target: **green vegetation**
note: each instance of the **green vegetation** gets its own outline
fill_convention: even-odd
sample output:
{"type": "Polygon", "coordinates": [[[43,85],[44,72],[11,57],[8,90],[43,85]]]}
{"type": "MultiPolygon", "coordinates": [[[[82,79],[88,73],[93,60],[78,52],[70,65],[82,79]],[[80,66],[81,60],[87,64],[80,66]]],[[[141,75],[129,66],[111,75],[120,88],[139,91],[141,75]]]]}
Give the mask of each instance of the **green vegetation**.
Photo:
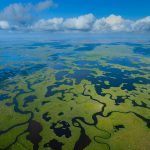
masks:
{"type": "MultiPolygon", "coordinates": [[[[35,44],[36,46],[32,48],[16,46],[16,50],[14,51],[14,55],[22,56],[24,60],[15,59],[6,65],[0,63],[1,78],[0,89],[0,111],[1,115],[0,124],[0,149],[21,150],[29,149],[40,150],[48,149],[57,150],[108,150],[149,150],[150,144],[150,77],[150,67],[149,55],[134,52],[135,44],[102,44],[94,46],[90,43],[86,44],[85,48],[83,51],[84,43],[80,44],[72,43],[67,46],[60,42],[52,43],[39,44],[35,44]],[[87,45],[92,48],[86,51],[87,45]],[[14,64],[19,64],[15,68],[14,64]]],[[[139,47],[150,48],[148,44],[146,45],[141,45],[139,47]]]]}

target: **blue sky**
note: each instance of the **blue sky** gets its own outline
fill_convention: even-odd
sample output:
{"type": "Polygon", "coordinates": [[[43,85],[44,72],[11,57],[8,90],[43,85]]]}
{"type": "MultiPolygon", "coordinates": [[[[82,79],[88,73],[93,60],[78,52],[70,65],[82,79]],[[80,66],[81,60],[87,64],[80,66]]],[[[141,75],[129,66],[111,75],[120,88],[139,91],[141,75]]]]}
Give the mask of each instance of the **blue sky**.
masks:
{"type": "MultiPolygon", "coordinates": [[[[100,17],[107,16],[111,14],[121,15],[122,16],[126,18],[132,19],[136,19],[150,15],[150,0],[54,0],[54,2],[58,4],[58,7],[45,12],[43,16],[44,17],[52,16],[63,17],[68,17],[77,16],[89,13],[93,13],[96,17],[100,17]]],[[[2,9],[9,5],[9,4],[16,3],[27,3],[31,2],[33,3],[37,3],[41,0],[1,0],[0,10],[1,9],[2,9]]]]}
{"type": "Polygon", "coordinates": [[[35,30],[56,31],[80,31],[105,32],[150,32],[150,0],[31,0],[1,0],[0,11],[0,30],[4,29],[13,30],[35,30]]]}
{"type": "Polygon", "coordinates": [[[93,13],[96,17],[100,17],[107,16],[111,14],[121,15],[122,16],[128,18],[135,19],[140,18],[145,16],[150,15],[150,0],[56,0],[56,4],[57,2],[59,5],[59,9],[56,9],[51,12],[54,12],[54,15],[59,16],[63,15],[65,17],[78,16],[82,14],[93,13]]]}

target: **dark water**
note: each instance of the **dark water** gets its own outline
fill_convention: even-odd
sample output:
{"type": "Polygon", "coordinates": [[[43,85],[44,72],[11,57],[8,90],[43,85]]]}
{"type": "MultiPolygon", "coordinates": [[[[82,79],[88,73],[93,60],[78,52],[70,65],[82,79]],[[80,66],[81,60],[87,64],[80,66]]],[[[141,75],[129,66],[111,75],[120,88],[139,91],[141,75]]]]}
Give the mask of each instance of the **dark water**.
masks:
{"type": "Polygon", "coordinates": [[[42,138],[39,134],[42,130],[43,128],[39,122],[32,120],[34,121],[31,121],[28,128],[29,134],[28,136],[27,134],[27,138],[26,136],[27,140],[30,140],[33,144],[33,150],[38,150],[39,146],[38,147],[39,142],[43,139],[42,138]]]}

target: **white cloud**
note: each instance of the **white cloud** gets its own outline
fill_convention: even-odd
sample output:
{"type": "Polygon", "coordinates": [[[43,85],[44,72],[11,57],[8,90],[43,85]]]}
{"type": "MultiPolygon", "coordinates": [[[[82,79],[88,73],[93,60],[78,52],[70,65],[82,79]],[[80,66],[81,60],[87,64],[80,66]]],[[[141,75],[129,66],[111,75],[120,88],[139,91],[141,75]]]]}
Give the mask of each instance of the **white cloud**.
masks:
{"type": "Polygon", "coordinates": [[[9,29],[9,23],[6,21],[0,21],[0,29],[9,29]]]}
{"type": "Polygon", "coordinates": [[[106,23],[111,24],[109,25],[121,24],[124,20],[121,16],[117,16],[113,14],[111,15],[106,18],[105,19],[106,23]]]}
{"type": "Polygon", "coordinates": [[[32,17],[30,13],[29,13],[32,9],[31,10],[32,5],[30,4],[24,5],[20,3],[20,4],[18,3],[14,3],[16,4],[12,4],[7,7],[0,13],[0,17],[3,19],[10,21],[10,22],[15,23],[23,24],[23,25],[27,23],[31,20],[32,17]]]}
{"type": "Polygon", "coordinates": [[[109,25],[110,25],[112,31],[130,31],[130,27],[131,29],[130,24],[132,24],[132,21],[123,19],[121,16],[111,15],[105,19],[106,23],[109,25]]]}
{"type": "Polygon", "coordinates": [[[65,20],[63,24],[64,28],[74,30],[91,30],[91,26],[92,26],[95,20],[95,18],[93,14],[89,14],[81,16],[80,16],[76,18],[70,18],[65,20]]]}
{"type": "Polygon", "coordinates": [[[70,18],[66,19],[60,18],[53,18],[46,20],[43,19],[33,24],[30,29],[35,30],[57,31],[84,31],[100,33],[107,32],[145,32],[150,31],[150,16],[145,18],[134,21],[122,18],[121,16],[113,15],[113,14],[107,17],[100,18],[96,19],[96,17],[92,14],[86,14],[88,15],[84,15],[74,18],[70,18]]]}
{"type": "Polygon", "coordinates": [[[51,0],[46,0],[33,5],[32,3],[24,4],[20,3],[12,4],[7,7],[1,12],[0,13],[0,20],[6,20],[0,22],[0,29],[22,30],[44,31],[60,31],[64,32],[69,31],[69,32],[74,31],[94,32],[98,33],[109,32],[150,32],[150,16],[145,17],[138,20],[132,20],[126,19],[121,16],[113,14],[107,17],[97,18],[92,14],[90,13],[91,14],[82,15],[77,17],[67,18],[66,19],[59,17],[60,18],[39,19],[39,21],[36,17],[38,12],[40,12],[51,7],[55,6],[54,2],[51,0]]]}
{"type": "Polygon", "coordinates": [[[132,24],[132,27],[133,31],[150,31],[150,16],[143,18],[136,21],[132,24]]]}
{"type": "Polygon", "coordinates": [[[51,0],[44,0],[46,1],[39,2],[35,7],[35,8],[37,11],[41,11],[47,9],[51,7],[56,6],[56,4],[51,0]]]}
{"type": "Polygon", "coordinates": [[[86,15],[80,16],[76,18],[70,18],[66,19],[60,18],[54,18],[46,20],[44,19],[40,20],[32,25],[31,28],[31,29],[35,30],[39,30],[54,31],[58,31],[65,30],[63,31],[74,30],[78,30],[85,31],[89,30],[89,31],[91,30],[91,26],[92,26],[95,20],[95,19],[94,15],[90,14],[88,14],[86,15]]]}
{"type": "Polygon", "coordinates": [[[45,19],[40,20],[31,26],[31,29],[34,30],[39,30],[42,31],[40,30],[47,31],[56,31],[61,30],[61,29],[63,22],[63,18],[52,18],[54,19],[43,20],[45,19]]]}
{"type": "Polygon", "coordinates": [[[93,31],[105,32],[108,31],[115,31],[113,32],[117,31],[119,32],[120,31],[131,31],[131,24],[134,23],[130,20],[126,20],[121,17],[122,16],[111,15],[105,18],[97,19],[94,24],[93,27],[93,31]]]}
{"type": "Polygon", "coordinates": [[[38,12],[42,11],[51,7],[54,6],[54,2],[51,0],[45,0],[47,1],[43,1],[38,3],[34,5],[31,3],[24,4],[20,3],[17,3],[11,4],[5,8],[0,12],[0,18],[8,21],[14,24],[27,25],[28,25],[34,21],[36,17],[38,12]]]}

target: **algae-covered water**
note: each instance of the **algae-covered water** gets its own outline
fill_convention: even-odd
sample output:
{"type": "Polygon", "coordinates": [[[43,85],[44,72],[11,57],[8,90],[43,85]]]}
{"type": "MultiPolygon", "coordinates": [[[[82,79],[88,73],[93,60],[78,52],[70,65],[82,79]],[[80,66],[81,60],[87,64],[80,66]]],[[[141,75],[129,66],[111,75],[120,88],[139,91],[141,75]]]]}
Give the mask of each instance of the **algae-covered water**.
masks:
{"type": "Polygon", "coordinates": [[[0,123],[0,149],[21,150],[95,150],[149,150],[150,146],[150,43],[135,42],[104,42],[82,41],[57,40],[57,41],[50,40],[45,42],[41,41],[36,42],[14,43],[0,42],[0,112],[1,116],[0,123]]]}

